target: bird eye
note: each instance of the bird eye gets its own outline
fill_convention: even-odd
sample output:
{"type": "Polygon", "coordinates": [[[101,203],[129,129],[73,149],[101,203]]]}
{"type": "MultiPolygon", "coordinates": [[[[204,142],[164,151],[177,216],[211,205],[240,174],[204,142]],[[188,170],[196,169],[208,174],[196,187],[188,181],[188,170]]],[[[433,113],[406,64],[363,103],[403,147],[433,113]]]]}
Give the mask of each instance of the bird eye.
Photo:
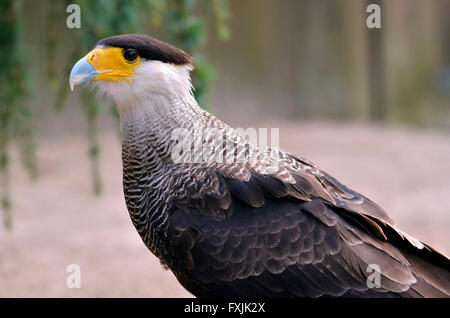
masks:
{"type": "Polygon", "coordinates": [[[133,49],[128,49],[124,51],[123,55],[126,60],[130,62],[135,61],[137,59],[138,55],[137,51],[133,49]]]}

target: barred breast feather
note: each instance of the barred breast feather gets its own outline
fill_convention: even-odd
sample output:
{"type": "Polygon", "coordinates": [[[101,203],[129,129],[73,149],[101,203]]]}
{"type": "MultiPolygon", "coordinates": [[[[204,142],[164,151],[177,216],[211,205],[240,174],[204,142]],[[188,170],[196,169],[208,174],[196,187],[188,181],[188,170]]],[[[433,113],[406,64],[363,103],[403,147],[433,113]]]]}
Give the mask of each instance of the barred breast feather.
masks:
{"type": "Polygon", "coordinates": [[[234,297],[449,297],[449,260],[439,252],[398,230],[384,210],[367,198],[343,185],[309,161],[279,150],[269,149],[262,151],[270,155],[263,161],[219,162],[175,163],[170,154],[175,142],[171,138],[171,131],[176,127],[182,127],[192,132],[213,127],[217,129],[243,150],[253,148],[231,128],[200,108],[173,104],[170,113],[158,122],[152,115],[141,116],[125,128],[123,150],[124,188],[127,205],[134,225],[145,243],[174,273],[182,285],[197,296],[234,297]],[[368,287],[367,281],[374,263],[380,268],[380,286],[373,288],[368,287]],[[264,169],[275,162],[279,166],[276,172],[264,174],[264,169]]]}

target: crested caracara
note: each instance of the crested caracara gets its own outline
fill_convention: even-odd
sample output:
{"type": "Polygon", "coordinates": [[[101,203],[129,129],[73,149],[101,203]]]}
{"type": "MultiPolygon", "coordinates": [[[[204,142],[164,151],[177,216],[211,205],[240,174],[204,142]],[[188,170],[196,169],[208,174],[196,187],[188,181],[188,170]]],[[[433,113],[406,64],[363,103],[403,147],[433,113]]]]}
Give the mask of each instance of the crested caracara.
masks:
{"type": "Polygon", "coordinates": [[[342,184],[311,162],[284,151],[251,145],[232,128],[198,106],[193,96],[189,72],[193,69],[191,56],[181,50],[146,35],[130,34],[110,37],[99,41],[93,50],[75,64],[70,75],[70,87],[89,81],[105,94],[113,98],[119,109],[122,137],[123,183],[125,198],[131,220],[146,246],[172,271],[183,286],[195,296],[232,297],[448,297],[450,293],[449,259],[431,247],[399,230],[383,209],[367,198],[342,184]],[[208,134],[186,148],[181,147],[183,137],[214,130],[214,136],[208,134]],[[196,155],[203,150],[199,160],[193,160],[190,150],[196,155]],[[212,147],[204,147],[208,143],[213,143],[212,147]]]}

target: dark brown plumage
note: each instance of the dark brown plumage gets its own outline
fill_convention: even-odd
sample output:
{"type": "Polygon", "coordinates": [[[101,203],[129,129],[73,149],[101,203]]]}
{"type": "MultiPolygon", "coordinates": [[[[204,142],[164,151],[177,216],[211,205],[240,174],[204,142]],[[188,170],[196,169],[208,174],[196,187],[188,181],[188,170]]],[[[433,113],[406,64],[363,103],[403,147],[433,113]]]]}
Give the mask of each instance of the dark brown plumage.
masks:
{"type": "MultiPolygon", "coordinates": [[[[396,229],[385,211],[365,197],[341,184],[310,162],[283,152],[279,153],[280,170],[270,176],[257,172],[261,163],[248,163],[214,164],[209,163],[173,164],[169,156],[171,146],[161,147],[165,143],[162,132],[149,130],[143,144],[124,142],[123,154],[125,195],[132,219],[147,246],[171,269],[184,287],[198,297],[448,297],[450,279],[448,258],[396,229]],[[377,264],[381,270],[380,288],[368,288],[369,264],[377,264]],[[148,167],[144,170],[137,168],[142,165],[148,167]]],[[[204,128],[213,127],[229,132],[230,128],[205,111],[198,111],[204,128]]],[[[191,121],[180,119],[179,125],[191,129],[191,121]]]]}
{"type": "MultiPolygon", "coordinates": [[[[182,51],[144,35],[121,35],[100,41],[99,45],[115,46],[136,49],[146,60],[131,81],[120,80],[119,84],[98,85],[115,99],[120,109],[123,144],[122,150],[125,200],[133,223],[146,246],[170,268],[183,286],[196,296],[219,297],[450,297],[450,263],[447,257],[397,229],[385,211],[367,198],[343,185],[309,161],[281,151],[251,146],[233,129],[199,107],[192,95],[188,72],[191,59],[182,51]],[[172,150],[177,143],[173,137],[173,132],[182,128],[185,136],[203,133],[211,129],[226,137],[225,142],[233,145],[234,156],[256,148],[264,155],[261,160],[227,160],[175,161],[172,150]],[[375,287],[367,283],[371,273],[368,268],[372,263],[380,268],[380,285],[375,287]],[[151,64],[155,59],[172,65],[151,64]],[[267,167],[278,167],[269,173],[267,167]]],[[[227,159],[226,147],[214,154],[227,159]]],[[[202,138],[199,144],[204,145],[211,139],[202,138]]]]}
{"type": "Polygon", "coordinates": [[[95,46],[101,46],[118,47],[126,49],[135,49],[142,58],[149,60],[157,60],[166,63],[171,63],[177,65],[192,64],[192,57],[188,54],[181,50],[176,48],[169,44],[143,34],[128,34],[122,35],[114,36],[100,40],[95,46]]]}
{"type": "MultiPolygon", "coordinates": [[[[333,187],[353,196],[358,200],[363,200],[360,210],[367,208],[372,216],[355,211],[345,201],[334,196],[335,204],[314,195],[323,189],[315,189],[319,184],[309,183],[310,200],[297,199],[298,191],[286,184],[253,174],[248,182],[221,177],[224,190],[221,200],[229,201],[229,207],[213,217],[200,208],[191,208],[192,204],[171,209],[166,241],[173,243],[165,260],[183,285],[195,295],[210,297],[374,297],[447,297],[449,292],[449,263],[447,258],[427,247],[419,249],[400,236],[392,226],[381,218],[384,212],[370,201],[337,183],[333,183],[333,187]],[[378,264],[381,270],[380,288],[368,288],[367,281],[369,264],[378,264]],[[262,205],[259,196],[262,192],[264,197],[262,205]]],[[[209,197],[201,199],[203,209],[207,209],[209,197]]]]}

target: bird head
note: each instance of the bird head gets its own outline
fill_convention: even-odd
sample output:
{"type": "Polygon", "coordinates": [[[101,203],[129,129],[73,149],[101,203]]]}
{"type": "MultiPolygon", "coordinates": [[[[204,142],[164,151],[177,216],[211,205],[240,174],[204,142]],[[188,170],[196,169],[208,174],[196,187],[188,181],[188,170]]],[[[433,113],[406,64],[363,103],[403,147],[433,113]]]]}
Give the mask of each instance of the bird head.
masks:
{"type": "Polygon", "coordinates": [[[151,94],[163,96],[170,98],[191,93],[192,88],[189,74],[192,69],[192,57],[185,52],[173,46],[143,34],[128,34],[109,37],[98,42],[95,47],[75,64],[70,75],[70,86],[72,90],[78,84],[90,82],[95,83],[100,91],[110,96],[119,104],[138,98],[147,97],[151,94]]]}

